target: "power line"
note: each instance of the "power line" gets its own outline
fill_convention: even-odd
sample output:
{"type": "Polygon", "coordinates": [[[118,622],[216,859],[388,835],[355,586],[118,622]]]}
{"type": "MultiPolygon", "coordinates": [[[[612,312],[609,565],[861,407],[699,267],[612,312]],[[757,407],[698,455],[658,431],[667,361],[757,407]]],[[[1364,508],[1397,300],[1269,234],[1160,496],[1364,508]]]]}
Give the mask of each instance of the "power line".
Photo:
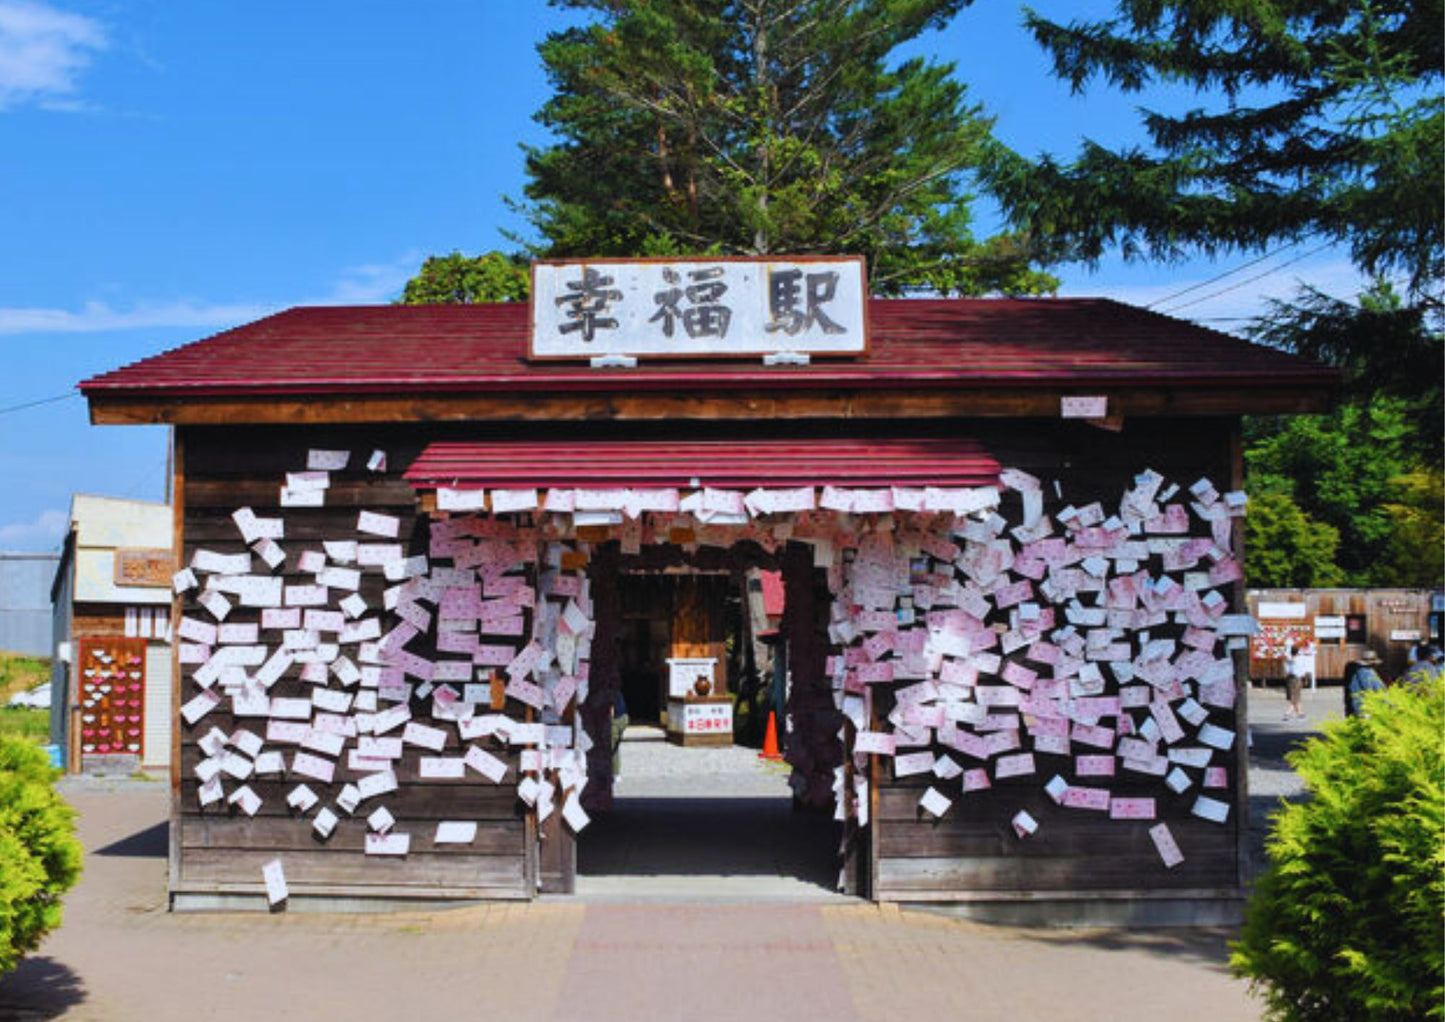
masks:
{"type": "Polygon", "coordinates": [[[159,472],[162,477],[162,487],[164,487],[164,475],[170,455],[165,455],[158,465],[153,465],[144,470],[131,486],[122,492],[125,497],[134,497],[137,492],[150,485],[153,479],[152,473],[159,472]]]}
{"type": "Polygon", "coordinates": [[[1274,274],[1287,267],[1312,256],[1332,246],[1335,242],[1331,241],[1320,245],[1308,251],[1259,274],[1252,276],[1222,289],[1184,303],[1168,310],[1167,314],[1172,315],[1176,314],[1181,310],[1239,289],[1249,284],[1274,274]]]}
{"type": "Polygon", "coordinates": [[[72,391],[65,394],[32,401],[0,409],[0,415],[16,412],[81,396],[77,391],[72,391]]]}
{"type": "Polygon", "coordinates": [[[1250,268],[1275,256],[1299,243],[1292,241],[1279,247],[1256,258],[1204,281],[1192,285],[1147,305],[1145,309],[1154,310],[1159,306],[1168,303],[1178,298],[1211,285],[1250,268]]]}

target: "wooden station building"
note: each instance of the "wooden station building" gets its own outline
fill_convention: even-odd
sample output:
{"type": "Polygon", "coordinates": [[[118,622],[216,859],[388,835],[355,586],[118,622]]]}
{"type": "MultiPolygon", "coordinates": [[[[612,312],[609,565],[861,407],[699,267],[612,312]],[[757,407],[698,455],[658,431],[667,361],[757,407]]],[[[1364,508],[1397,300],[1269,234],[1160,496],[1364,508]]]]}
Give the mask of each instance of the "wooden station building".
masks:
{"type": "Polygon", "coordinates": [[[170,887],[174,906],[301,898],[516,899],[572,888],[576,841],[611,798],[608,722],[643,605],[694,606],[672,633],[674,655],[718,648],[715,587],[755,570],[782,571],[793,791],[800,805],[833,807],[840,889],[876,899],[999,908],[1105,906],[1119,919],[1214,918],[1238,905],[1244,881],[1246,638],[1241,560],[1241,414],[1325,411],[1336,379],[1331,369],[1108,299],[875,300],[854,280],[852,313],[822,303],[847,298],[850,267],[804,260],[769,264],[718,262],[538,266],[533,305],[295,308],[83,382],[94,423],[174,426],[176,685],[170,887]],[[719,327],[717,303],[687,318],[725,282],[742,297],[748,272],[762,280],[763,297],[719,327]],[[683,275],[704,285],[664,294],[683,275]],[[635,346],[608,347],[612,327],[635,346]],[[610,315],[631,301],[643,316],[610,315]]]}

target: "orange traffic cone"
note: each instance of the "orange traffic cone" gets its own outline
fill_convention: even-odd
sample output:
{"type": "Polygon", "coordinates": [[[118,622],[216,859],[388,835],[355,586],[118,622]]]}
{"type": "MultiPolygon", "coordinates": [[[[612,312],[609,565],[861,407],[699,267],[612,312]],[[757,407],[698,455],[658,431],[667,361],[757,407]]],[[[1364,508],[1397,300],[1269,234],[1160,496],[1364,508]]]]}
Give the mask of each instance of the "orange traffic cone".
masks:
{"type": "Polygon", "coordinates": [[[767,723],[763,748],[759,754],[759,758],[770,760],[781,760],[782,756],[779,750],[775,714],[770,711],[767,723]]]}

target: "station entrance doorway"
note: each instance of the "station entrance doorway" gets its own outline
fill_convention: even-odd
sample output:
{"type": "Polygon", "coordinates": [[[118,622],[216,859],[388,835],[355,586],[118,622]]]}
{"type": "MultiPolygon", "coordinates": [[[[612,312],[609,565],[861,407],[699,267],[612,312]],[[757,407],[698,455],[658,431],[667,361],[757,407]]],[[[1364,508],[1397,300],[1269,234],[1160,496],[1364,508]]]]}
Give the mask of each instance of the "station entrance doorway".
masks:
{"type": "Polygon", "coordinates": [[[823,678],[809,678],[809,650],[802,651],[803,673],[796,680],[789,669],[794,633],[810,638],[826,627],[827,581],[809,557],[794,556],[792,602],[784,594],[785,552],[769,552],[745,541],[726,548],[656,544],[625,555],[614,545],[595,550],[589,575],[597,629],[592,649],[592,684],[615,687],[614,712],[627,714],[611,764],[609,799],[592,812],[592,822],[575,840],[571,892],[589,899],[687,898],[754,900],[812,900],[837,896],[845,825],[834,819],[833,800],[812,799],[794,776],[794,760],[813,768],[842,756],[838,717],[818,714],[804,689],[823,678]]]}

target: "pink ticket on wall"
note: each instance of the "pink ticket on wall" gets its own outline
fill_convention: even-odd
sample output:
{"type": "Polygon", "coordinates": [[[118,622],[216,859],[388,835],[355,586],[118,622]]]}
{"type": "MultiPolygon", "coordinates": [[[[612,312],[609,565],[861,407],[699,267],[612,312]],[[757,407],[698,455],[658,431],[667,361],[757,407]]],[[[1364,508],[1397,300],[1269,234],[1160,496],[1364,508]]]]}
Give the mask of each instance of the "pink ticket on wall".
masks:
{"type": "Polygon", "coordinates": [[[1156,803],[1154,798],[1144,797],[1134,797],[1132,798],[1113,798],[1109,805],[1109,814],[1112,819],[1145,820],[1153,820],[1156,816],[1156,803]]]}
{"type": "Polygon", "coordinates": [[[1067,807],[1099,811],[1109,811],[1111,798],[1110,792],[1106,789],[1070,786],[1063,794],[1061,804],[1067,807]]]}
{"type": "Polygon", "coordinates": [[[1184,857],[1172,834],[1166,824],[1161,823],[1149,829],[1149,834],[1154,843],[1162,861],[1166,868],[1172,868],[1184,861],[1184,857]]]}
{"type": "Polygon", "coordinates": [[[854,744],[854,751],[858,753],[885,755],[894,755],[896,750],[896,738],[892,735],[879,732],[862,731],[857,734],[854,744]]]}
{"type": "Polygon", "coordinates": [[[995,777],[999,779],[1016,776],[1033,774],[1036,769],[1033,754],[1027,752],[1000,757],[995,768],[995,777]]]}
{"type": "Polygon", "coordinates": [[[1074,756],[1074,772],[1083,778],[1111,778],[1114,774],[1114,756],[1074,756]]]}

